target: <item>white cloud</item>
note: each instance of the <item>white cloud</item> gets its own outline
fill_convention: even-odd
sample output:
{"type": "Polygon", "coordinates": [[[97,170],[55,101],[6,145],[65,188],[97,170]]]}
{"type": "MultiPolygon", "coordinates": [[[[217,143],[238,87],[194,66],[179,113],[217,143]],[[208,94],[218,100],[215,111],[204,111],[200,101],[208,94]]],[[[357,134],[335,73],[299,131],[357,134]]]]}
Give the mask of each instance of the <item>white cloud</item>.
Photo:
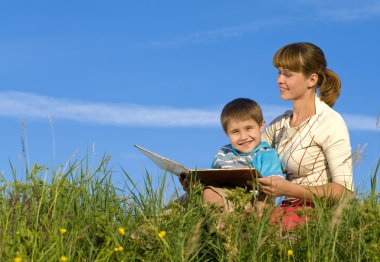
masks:
{"type": "Polygon", "coordinates": [[[327,5],[323,6],[323,8],[320,8],[319,14],[322,18],[326,18],[331,20],[342,21],[347,21],[360,20],[369,19],[377,17],[380,17],[380,2],[369,1],[365,2],[366,1],[361,1],[358,3],[353,3],[349,4],[347,3],[343,3],[339,6],[330,7],[327,5]]]}
{"type": "Polygon", "coordinates": [[[342,116],[346,122],[349,128],[349,129],[356,130],[357,130],[380,131],[379,119],[375,117],[365,115],[355,114],[342,114],[342,116]]]}
{"type": "MultiPolygon", "coordinates": [[[[61,119],[94,124],[107,125],[130,126],[161,127],[220,127],[219,119],[220,109],[216,110],[185,108],[159,107],[152,107],[128,104],[120,104],[120,105],[101,103],[92,103],[55,98],[28,93],[18,92],[0,92],[0,116],[20,118],[39,119],[47,119],[50,114],[53,119],[61,119]]],[[[374,131],[380,131],[376,117],[356,114],[342,114],[347,123],[350,130],[374,131]]],[[[287,108],[273,105],[263,105],[264,116],[268,123],[277,116],[284,112],[287,108]]]]}
{"type": "Polygon", "coordinates": [[[182,37],[176,37],[171,40],[163,41],[154,41],[149,44],[155,47],[173,47],[191,44],[199,44],[207,42],[213,42],[221,39],[228,38],[234,38],[241,37],[248,33],[256,32],[264,28],[271,27],[279,25],[284,25],[291,22],[283,17],[281,18],[276,18],[270,19],[263,21],[256,21],[249,23],[236,26],[226,27],[218,29],[207,31],[203,31],[191,33],[182,37]]]}
{"type": "Polygon", "coordinates": [[[307,12],[308,16],[313,18],[314,21],[340,21],[340,22],[356,20],[360,20],[376,18],[380,17],[380,2],[377,0],[333,0],[335,1],[327,0],[285,0],[281,2],[284,5],[296,5],[300,7],[298,9],[307,8],[307,12]]]}
{"type": "MultiPolygon", "coordinates": [[[[306,16],[299,15],[293,16],[282,16],[260,21],[253,21],[250,23],[216,29],[214,30],[194,32],[183,36],[174,37],[170,40],[161,40],[149,42],[151,46],[165,48],[214,42],[222,39],[243,37],[244,35],[254,33],[268,28],[308,22],[319,23],[322,21],[330,21],[343,22],[347,21],[368,19],[380,17],[380,2],[377,0],[338,0],[334,1],[328,0],[298,0],[295,4],[293,0],[281,2],[284,6],[296,4],[307,10],[306,16]]],[[[276,0],[274,4],[278,4],[276,0]]]]}
{"type": "Polygon", "coordinates": [[[118,105],[102,103],[93,103],[54,98],[29,93],[15,92],[0,92],[0,115],[12,117],[39,118],[47,118],[49,114],[55,119],[64,119],[96,124],[130,126],[152,126],[167,127],[174,126],[178,127],[199,126],[215,126],[219,124],[219,111],[215,111],[196,109],[179,109],[167,107],[151,107],[127,104],[118,105]]]}

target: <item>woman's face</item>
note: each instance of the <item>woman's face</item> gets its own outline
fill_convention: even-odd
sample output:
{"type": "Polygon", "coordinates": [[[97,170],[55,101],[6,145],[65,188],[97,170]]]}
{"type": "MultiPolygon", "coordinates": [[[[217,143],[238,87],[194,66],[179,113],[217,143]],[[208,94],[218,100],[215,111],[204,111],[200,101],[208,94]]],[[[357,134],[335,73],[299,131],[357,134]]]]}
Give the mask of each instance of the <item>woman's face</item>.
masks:
{"type": "Polygon", "coordinates": [[[315,79],[314,73],[311,77],[307,77],[302,73],[296,72],[286,69],[279,67],[278,72],[277,83],[280,88],[281,98],[285,100],[297,100],[302,98],[308,93],[315,84],[315,79]]]}

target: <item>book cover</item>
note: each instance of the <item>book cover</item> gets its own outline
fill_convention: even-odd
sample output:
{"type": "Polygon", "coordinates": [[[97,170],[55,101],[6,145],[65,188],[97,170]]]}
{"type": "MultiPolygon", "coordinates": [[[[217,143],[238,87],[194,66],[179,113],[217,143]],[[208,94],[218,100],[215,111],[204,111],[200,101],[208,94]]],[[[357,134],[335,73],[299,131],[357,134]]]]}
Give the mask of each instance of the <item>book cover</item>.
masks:
{"type": "Polygon", "coordinates": [[[164,171],[171,173],[179,177],[183,173],[193,175],[204,185],[220,187],[245,187],[252,190],[253,182],[257,178],[262,177],[255,168],[251,168],[221,169],[190,169],[185,166],[174,161],[159,155],[144,148],[137,145],[133,145],[138,149],[164,171]]]}

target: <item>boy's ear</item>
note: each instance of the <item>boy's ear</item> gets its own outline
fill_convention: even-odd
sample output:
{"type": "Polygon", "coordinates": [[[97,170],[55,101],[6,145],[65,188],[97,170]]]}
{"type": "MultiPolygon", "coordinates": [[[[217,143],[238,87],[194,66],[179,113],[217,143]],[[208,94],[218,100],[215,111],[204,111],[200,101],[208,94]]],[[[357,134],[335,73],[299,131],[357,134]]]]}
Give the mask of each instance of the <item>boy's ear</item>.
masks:
{"type": "Polygon", "coordinates": [[[262,133],[265,127],[265,120],[263,120],[260,126],[260,129],[261,133],[262,133]]]}

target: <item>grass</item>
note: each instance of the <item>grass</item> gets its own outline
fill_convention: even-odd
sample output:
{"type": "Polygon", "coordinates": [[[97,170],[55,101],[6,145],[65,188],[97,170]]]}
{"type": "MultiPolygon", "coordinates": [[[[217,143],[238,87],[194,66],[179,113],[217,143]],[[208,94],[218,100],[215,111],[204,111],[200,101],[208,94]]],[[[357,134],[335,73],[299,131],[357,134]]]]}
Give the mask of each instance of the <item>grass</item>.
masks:
{"type": "Polygon", "coordinates": [[[36,164],[27,172],[25,181],[17,181],[17,172],[12,168],[15,181],[9,182],[0,178],[0,261],[380,261],[380,193],[376,191],[379,164],[372,177],[370,192],[357,194],[362,196],[351,200],[343,201],[333,206],[320,202],[313,211],[313,219],[301,228],[297,228],[291,233],[283,231],[280,227],[269,223],[269,209],[260,220],[252,215],[245,215],[240,211],[224,216],[225,226],[223,230],[216,230],[216,224],[222,216],[216,208],[203,205],[200,200],[200,187],[194,188],[186,205],[180,205],[173,202],[167,207],[165,201],[167,184],[172,182],[164,175],[156,186],[150,175],[146,174],[142,188],[135,184],[129,175],[124,171],[125,183],[117,188],[112,182],[112,171],[108,167],[109,156],[105,156],[95,170],[90,169],[86,160],[71,163],[65,167],[61,166],[57,169],[51,169],[36,164]]]}

